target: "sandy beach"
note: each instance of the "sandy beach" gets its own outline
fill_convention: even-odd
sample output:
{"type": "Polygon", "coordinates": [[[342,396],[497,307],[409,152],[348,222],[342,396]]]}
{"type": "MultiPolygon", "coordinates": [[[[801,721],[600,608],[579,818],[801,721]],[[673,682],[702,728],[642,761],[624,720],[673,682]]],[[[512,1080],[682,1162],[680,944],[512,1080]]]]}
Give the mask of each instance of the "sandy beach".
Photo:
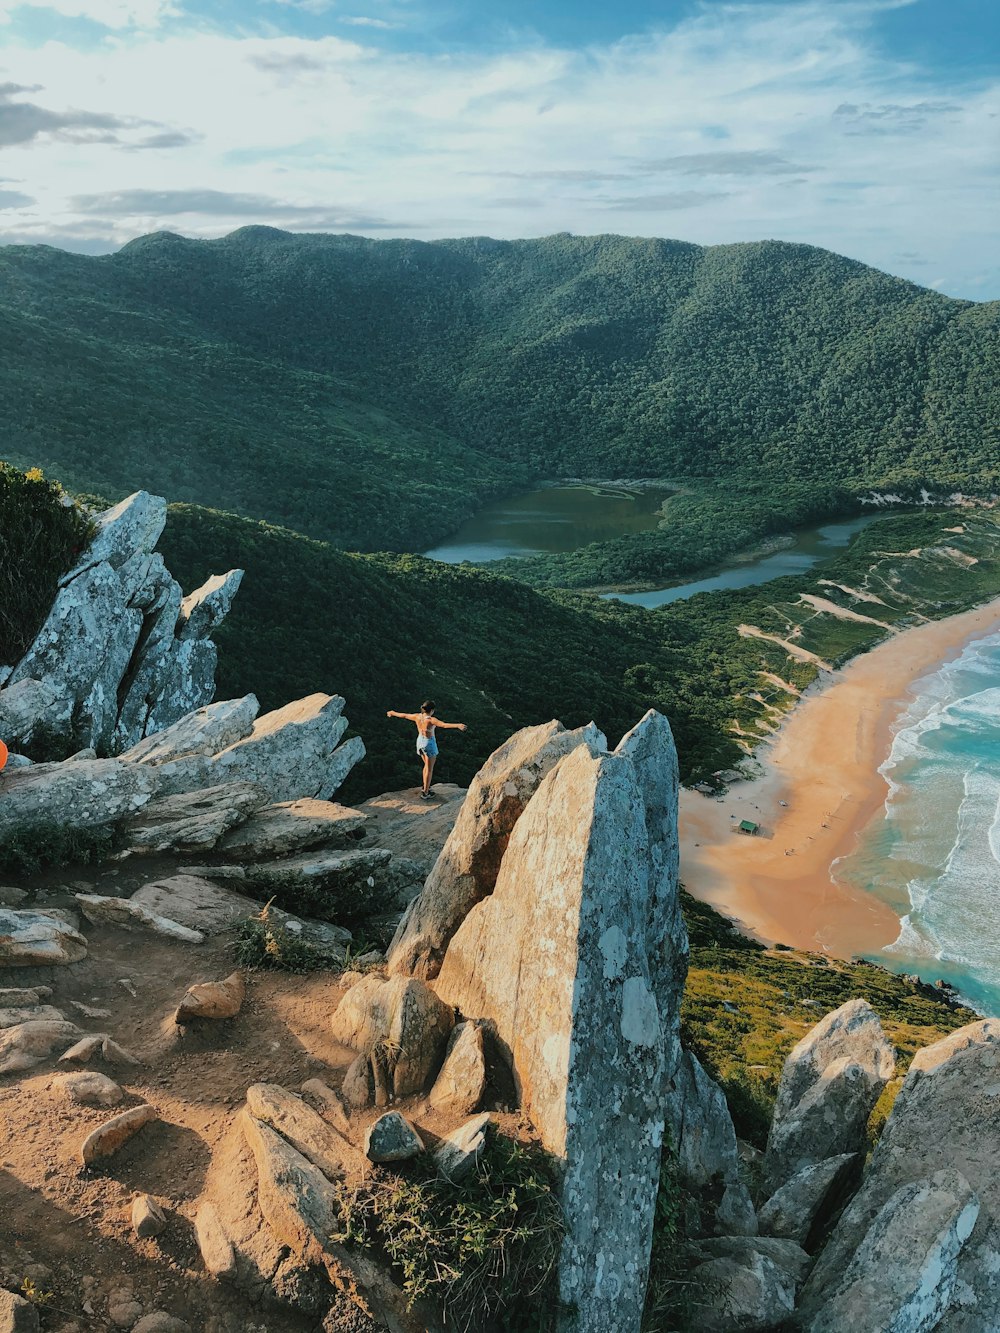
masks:
{"type": "Polygon", "coordinates": [[[810,688],[771,742],[755,753],[765,772],[757,779],[735,784],[721,800],[685,790],[681,794],[681,877],[686,888],[759,938],[843,957],[879,951],[898,937],[899,919],[889,907],[871,896],[835,884],[830,873],[833,862],[853,850],[858,835],[883,807],[888,788],[878,769],[890,752],[893,724],[907,706],[910,685],[959,655],[967,643],[1000,629],[1000,597],[979,608],[903,631],[810,688]],[[756,837],[737,835],[736,824],[745,818],[761,825],[756,837]]]}

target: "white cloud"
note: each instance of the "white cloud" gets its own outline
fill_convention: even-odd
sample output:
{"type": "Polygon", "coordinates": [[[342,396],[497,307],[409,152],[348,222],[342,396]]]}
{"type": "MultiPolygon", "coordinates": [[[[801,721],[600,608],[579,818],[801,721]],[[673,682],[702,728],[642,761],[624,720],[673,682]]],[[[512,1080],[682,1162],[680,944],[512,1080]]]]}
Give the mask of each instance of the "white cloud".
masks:
{"type": "Polygon", "coordinates": [[[181,13],[172,0],[48,0],[44,3],[37,3],[33,0],[0,0],[0,23],[8,21],[14,13],[35,10],[49,10],[69,18],[83,18],[112,29],[141,28],[155,28],[166,18],[181,13]]]}
{"type": "Polygon", "coordinates": [[[23,190],[36,198],[34,226],[50,235],[96,231],[73,201],[82,196],[118,197],[101,217],[101,231],[123,241],[143,230],[178,224],[163,201],[217,190],[219,209],[181,214],[188,234],[217,236],[234,224],[221,199],[239,200],[239,219],[281,226],[349,226],[384,233],[536,235],[561,230],[669,235],[704,243],[776,237],[822,245],[920,280],[944,272],[947,290],[1000,295],[1000,268],[995,257],[1000,86],[963,85],[893,61],[870,42],[867,20],[876,4],[799,0],[796,4],[717,5],[669,31],[574,51],[534,41],[496,53],[385,50],[339,37],[253,36],[174,24],[160,33],[123,33],[86,52],[55,42],[0,54],[0,78],[42,87],[29,98],[43,109],[84,108],[80,115],[148,128],[122,142],[67,144],[48,134],[13,149],[23,190]]]}

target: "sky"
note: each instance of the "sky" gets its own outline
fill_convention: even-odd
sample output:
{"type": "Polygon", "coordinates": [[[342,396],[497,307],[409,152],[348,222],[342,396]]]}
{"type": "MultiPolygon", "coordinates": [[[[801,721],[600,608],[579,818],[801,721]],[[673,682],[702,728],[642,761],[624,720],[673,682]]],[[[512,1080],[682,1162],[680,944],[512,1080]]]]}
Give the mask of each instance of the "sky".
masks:
{"type": "Polygon", "coordinates": [[[349,231],[374,236],[537,236],[560,232],[659,236],[709,244],[774,238],[823,246],[954,296],[1000,299],[1000,0],[277,0],[0,0],[0,243],[46,243],[85,253],[108,253],[136,236],[160,229],[209,238],[255,223],[302,231],[349,231]]]}

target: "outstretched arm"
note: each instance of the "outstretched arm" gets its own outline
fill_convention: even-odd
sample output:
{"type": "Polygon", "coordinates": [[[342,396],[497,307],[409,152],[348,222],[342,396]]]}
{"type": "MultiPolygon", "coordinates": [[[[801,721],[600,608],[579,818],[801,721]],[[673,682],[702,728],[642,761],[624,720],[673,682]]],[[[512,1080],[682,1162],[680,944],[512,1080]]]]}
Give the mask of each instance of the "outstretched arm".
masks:
{"type": "Polygon", "coordinates": [[[464,732],[468,729],[465,723],[451,723],[435,718],[435,726],[446,729],[456,729],[464,732]]]}
{"type": "Polygon", "coordinates": [[[398,718],[416,723],[418,719],[418,715],[414,714],[401,712],[394,710],[388,710],[386,716],[390,718],[398,718]]]}

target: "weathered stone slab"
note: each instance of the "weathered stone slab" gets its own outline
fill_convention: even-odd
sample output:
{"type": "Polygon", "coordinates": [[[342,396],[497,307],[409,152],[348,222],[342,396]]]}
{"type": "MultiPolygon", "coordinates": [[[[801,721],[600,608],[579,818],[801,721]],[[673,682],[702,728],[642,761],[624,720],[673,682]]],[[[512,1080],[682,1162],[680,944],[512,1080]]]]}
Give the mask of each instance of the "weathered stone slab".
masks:
{"type": "Polygon", "coordinates": [[[142,1128],[157,1118],[157,1112],[151,1105],[143,1103],[117,1115],[99,1126],[86,1136],[80,1148],[80,1157],[84,1166],[88,1166],[99,1160],[114,1154],[142,1128]]]}
{"type": "Polygon", "coordinates": [[[0,1007],[0,1029],[7,1029],[29,1021],[41,1021],[50,1020],[61,1021],[65,1019],[64,1013],[56,1007],[42,1004],[25,1007],[0,1007]]]}
{"type": "Polygon", "coordinates": [[[269,806],[258,810],[238,828],[233,829],[221,839],[218,849],[220,854],[238,862],[271,860],[320,847],[342,849],[350,846],[367,821],[367,816],[357,810],[327,801],[303,799],[269,806]]]}
{"type": "Polygon", "coordinates": [[[860,1167],[858,1153],[847,1153],[805,1166],[771,1196],[761,1208],[758,1217],[761,1234],[787,1238],[805,1246],[810,1233],[828,1198],[837,1193],[860,1167]]]}
{"type": "Polygon", "coordinates": [[[103,1074],[91,1071],[83,1071],[76,1073],[57,1075],[52,1081],[52,1087],[72,1102],[90,1106],[110,1107],[118,1104],[125,1097],[122,1089],[115,1081],[103,1074]]]}
{"type": "Polygon", "coordinates": [[[12,909],[0,908],[0,966],[35,966],[66,965],[80,961],[87,956],[87,942],[85,937],[59,917],[42,909],[12,909]]]}
{"type": "Polygon", "coordinates": [[[153,854],[171,852],[188,854],[213,850],[229,830],[243,821],[266,802],[268,796],[251,783],[233,782],[192,792],[152,799],[140,813],[128,819],[122,828],[127,854],[153,854]]]}
{"type": "Polygon", "coordinates": [[[520,730],[493,753],[471,783],[453,829],[420,894],[411,904],[388,951],[389,972],[427,979],[437,976],[448,943],[472,907],[492,892],[511,833],[540,782],[563,756],[582,744],[594,754],[606,748],[606,740],[593,724],[570,732],[556,721],[520,730]]]}
{"type": "Polygon", "coordinates": [[[665,1114],[667,1051],[677,1039],[675,1022],[684,965],[673,975],[649,954],[652,940],[659,949],[675,912],[676,878],[660,811],[651,837],[646,818],[652,792],[660,791],[668,820],[677,820],[672,797],[676,759],[668,732],[652,713],[639,725],[660,736],[659,747],[634,736],[626,753],[594,756],[586,745],[576,747],[544,777],[512,832],[492,894],[473,907],[449,943],[437,983],[438,996],[466,1016],[488,1018],[509,1052],[521,1099],[545,1147],[564,1163],[563,1203],[568,1225],[560,1269],[561,1297],[579,1313],[567,1327],[594,1333],[638,1328],[643,1304],[665,1114]]]}
{"type": "Polygon", "coordinates": [[[273,1130],[246,1111],[241,1113],[240,1123],[255,1160],[258,1174],[258,1205],[276,1240],[306,1262],[321,1262],[330,1241],[337,1215],[337,1204],[333,1186],[321,1171],[273,1130]]]}
{"type": "Polygon", "coordinates": [[[207,1271],[213,1276],[220,1279],[228,1279],[235,1276],[237,1269],[235,1252],[214,1206],[210,1201],[202,1201],[195,1215],[195,1232],[203,1262],[207,1271]]]}
{"type": "Polygon", "coordinates": [[[9,840],[20,831],[43,829],[56,825],[64,829],[97,829],[116,824],[143,808],[152,796],[155,784],[152,774],[112,759],[58,764],[40,764],[5,775],[3,800],[0,804],[0,841],[9,840]]]}
{"type": "Polygon", "coordinates": [[[237,699],[216,702],[194,710],[167,728],[136,743],[121,756],[124,762],[139,764],[160,765],[191,756],[210,757],[251,734],[260,705],[254,695],[250,694],[237,699]]]}
{"type": "Polygon", "coordinates": [[[203,943],[204,935],[167,918],[158,916],[133,900],[108,896],[79,893],[74,895],[85,917],[94,924],[111,925],[127,930],[144,929],[167,937],[194,944],[203,943]]]}
{"type": "Polygon", "coordinates": [[[338,1180],[363,1175],[367,1165],[363,1155],[304,1101],[276,1084],[254,1084],[247,1090],[247,1107],[251,1115],[276,1131],[330,1180],[338,1180]]]}

